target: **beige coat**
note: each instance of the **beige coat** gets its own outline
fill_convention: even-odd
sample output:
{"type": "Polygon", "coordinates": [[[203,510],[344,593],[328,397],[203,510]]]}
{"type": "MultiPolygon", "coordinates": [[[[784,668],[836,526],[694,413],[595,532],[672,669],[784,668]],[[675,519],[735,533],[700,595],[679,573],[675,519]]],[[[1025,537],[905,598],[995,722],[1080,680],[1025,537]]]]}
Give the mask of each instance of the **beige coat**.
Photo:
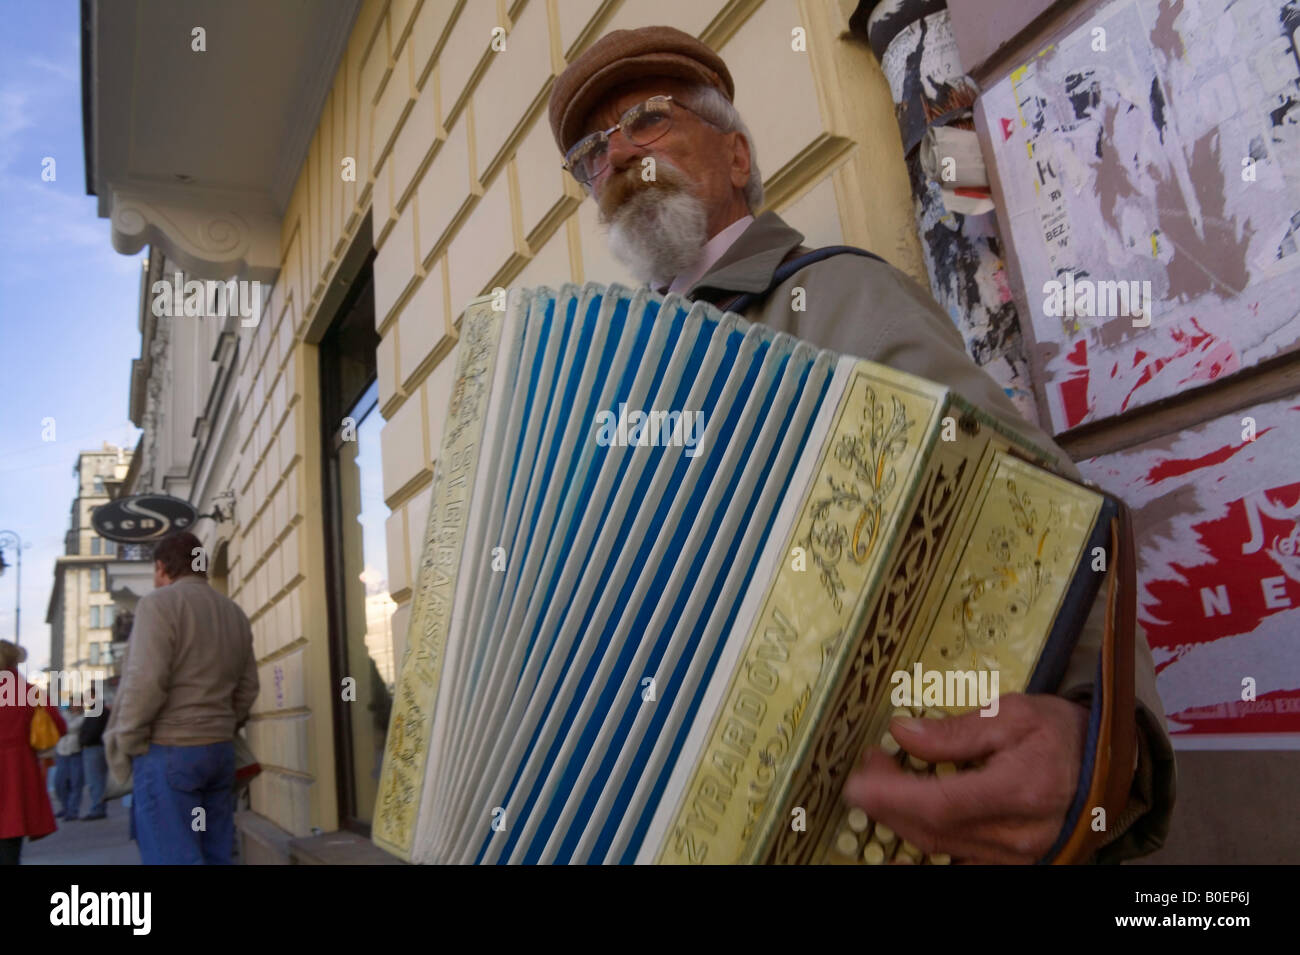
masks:
{"type": "Polygon", "coordinates": [[[136,608],[124,672],[105,739],[106,755],[119,781],[130,777],[129,757],[147,752],[151,742],[163,745],[195,745],[233,740],[236,729],[246,721],[260,687],[249,620],[235,602],[214,591],[204,578],[188,574],[142,598],[136,608]]]}
{"type": "MultiPolygon", "coordinates": [[[[953,322],[928,293],[899,270],[872,259],[844,253],[801,269],[743,316],[828,349],[873,361],[944,384],[1059,456],[1063,473],[1078,480],[1079,473],[1062,450],[1037,426],[1026,421],[995,382],[972,361],[953,322]],[[791,310],[795,286],[804,288],[803,311],[791,310]]],[[[1164,724],[1164,710],[1156,689],[1152,657],[1143,632],[1138,628],[1135,682],[1139,708],[1139,761],[1128,809],[1113,827],[1114,841],[1101,852],[1101,861],[1115,861],[1149,853],[1164,844],[1174,797],[1174,757],[1164,724]]],[[[759,216],[686,294],[724,306],[737,292],[763,293],[784,256],[801,244],[803,236],[770,211],[759,216]]],[[[1103,631],[1104,603],[1097,598],[1057,695],[1087,701],[1094,683],[1103,631]]]]}

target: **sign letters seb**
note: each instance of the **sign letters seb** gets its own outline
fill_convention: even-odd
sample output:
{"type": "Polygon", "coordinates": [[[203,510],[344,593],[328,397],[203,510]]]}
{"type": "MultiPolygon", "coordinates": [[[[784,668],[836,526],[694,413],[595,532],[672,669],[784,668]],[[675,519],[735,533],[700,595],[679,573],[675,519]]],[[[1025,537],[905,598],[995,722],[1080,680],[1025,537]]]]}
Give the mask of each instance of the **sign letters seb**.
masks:
{"type": "Polygon", "coordinates": [[[91,522],[95,531],[102,537],[122,543],[137,543],[157,540],[172,532],[188,529],[197,518],[197,513],[189,502],[168,495],[144,494],[118,499],[95,508],[91,515],[91,522]]]}

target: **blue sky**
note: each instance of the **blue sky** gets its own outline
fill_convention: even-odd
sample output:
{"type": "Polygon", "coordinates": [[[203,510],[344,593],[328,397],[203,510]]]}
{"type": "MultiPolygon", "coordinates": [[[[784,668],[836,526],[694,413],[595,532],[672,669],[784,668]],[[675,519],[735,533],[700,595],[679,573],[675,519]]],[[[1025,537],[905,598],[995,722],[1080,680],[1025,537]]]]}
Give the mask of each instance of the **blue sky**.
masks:
{"type": "MultiPolygon", "coordinates": [[[[28,673],[48,664],[49,628],[44,619],[53,583],[54,558],[61,554],[75,485],[72,473],[78,451],[98,448],[104,440],[134,448],[139,432],[128,419],[129,362],[140,353],[137,323],[140,264],[145,254],[122,256],[112,249],[108,220],[97,218],[95,198],[86,195],[81,120],[79,9],[75,0],[27,3],[2,0],[4,30],[0,32],[0,362],[0,529],[15,530],[30,545],[24,550],[22,582],[22,643],[29,649],[28,673]],[[55,441],[42,441],[42,418],[55,418],[55,441]],[[44,158],[54,158],[55,181],[42,181],[44,158]]],[[[0,576],[0,638],[13,639],[15,582],[13,569],[0,576]]],[[[4,555],[13,564],[12,547],[4,555]]]]}

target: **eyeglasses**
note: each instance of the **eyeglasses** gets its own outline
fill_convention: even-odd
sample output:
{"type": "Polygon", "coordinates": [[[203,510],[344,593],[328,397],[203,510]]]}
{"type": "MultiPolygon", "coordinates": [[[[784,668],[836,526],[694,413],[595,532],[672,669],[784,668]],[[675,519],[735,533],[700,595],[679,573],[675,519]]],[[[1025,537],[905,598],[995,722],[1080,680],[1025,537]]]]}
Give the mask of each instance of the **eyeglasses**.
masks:
{"type": "MultiPolygon", "coordinates": [[[[672,128],[671,108],[674,104],[672,96],[657,95],[640,104],[633,106],[622,115],[618,123],[605,130],[592,133],[582,139],[568,150],[562,167],[571,173],[578,182],[588,184],[608,167],[608,146],[611,134],[621,130],[628,141],[637,146],[647,146],[661,138],[672,128]]],[[[688,107],[675,103],[691,112],[688,107]]]]}

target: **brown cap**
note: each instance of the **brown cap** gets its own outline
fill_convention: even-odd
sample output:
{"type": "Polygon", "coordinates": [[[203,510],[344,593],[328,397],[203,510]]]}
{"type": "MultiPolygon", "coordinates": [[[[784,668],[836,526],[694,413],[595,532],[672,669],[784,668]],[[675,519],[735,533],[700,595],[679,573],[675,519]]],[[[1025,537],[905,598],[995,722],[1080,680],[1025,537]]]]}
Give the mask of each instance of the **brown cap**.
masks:
{"type": "Polygon", "coordinates": [[[667,76],[716,87],[731,102],[734,98],[734,82],[722,58],[703,42],[680,30],[666,26],[652,26],[631,30],[615,30],[602,37],[580,55],[555,81],[549,101],[549,119],[555,139],[563,154],[582,134],[581,125],[602,96],[618,85],[649,76],[667,76]]]}

